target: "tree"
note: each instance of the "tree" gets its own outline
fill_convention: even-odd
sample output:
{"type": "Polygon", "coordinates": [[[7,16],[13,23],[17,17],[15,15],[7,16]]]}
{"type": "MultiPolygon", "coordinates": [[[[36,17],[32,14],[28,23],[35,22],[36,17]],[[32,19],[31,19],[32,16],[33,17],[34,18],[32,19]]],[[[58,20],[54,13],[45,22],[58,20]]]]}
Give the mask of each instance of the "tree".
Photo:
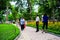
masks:
{"type": "Polygon", "coordinates": [[[53,15],[53,20],[55,19],[54,16],[55,17],[56,5],[57,5],[56,2],[58,0],[40,0],[38,4],[40,5],[39,10],[40,13],[47,13],[50,17],[50,19],[53,15]],[[40,4],[40,2],[41,2],[41,3],[40,4]],[[53,14],[52,15],[52,13],[53,13],[53,14]]]}
{"type": "Polygon", "coordinates": [[[23,13],[23,5],[22,0],[15,0],[17,1],[16,5],[18,6],[16,7],[19,12],[22,13],[23,13]]]}
{"type": "MultiPolygon", "coordinates": [[[[8,14],[8,8],[10,8],[10,3],[8,2],[12,0],[0,0],[0,12],[3,10],[7,10],[6,13],[6,15],[8,14]]],[[[6,20],[8,20],[7,15],[6,18],[6,20]]],[[[3,11],[3,12],[4,12],[5,11],[3,11]]]]}
{"type": "Polygon", "coordinates": [[[0,0],[0,11],[3,10],[5,10],[7,5],[10,7],[9,2],[10,1],[12,0],[0,0]]]}

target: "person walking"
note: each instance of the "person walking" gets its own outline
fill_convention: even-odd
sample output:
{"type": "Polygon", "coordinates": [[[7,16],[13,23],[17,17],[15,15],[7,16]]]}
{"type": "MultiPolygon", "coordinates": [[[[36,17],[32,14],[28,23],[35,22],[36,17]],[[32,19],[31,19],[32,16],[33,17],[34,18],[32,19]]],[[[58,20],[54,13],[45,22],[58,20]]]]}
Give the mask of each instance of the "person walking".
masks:
{"type": "Polygon", "coordinates": [[[48,18],[47,14],[44,14],[43,19],[43,28],[42,26],[43,32],[45,32],[43,31],[47,32],[48,26],[48,18]],[[43,29],[46,28],[46,31],[43,29]]]}
{"type": "Polygon", "coordinates": [[[21,30],[24,30],[25,23],[25,19],[23,18],[21,18],[20,21],[21,30]]]}
{"type": "Polygon", "coordinates": [[[36,21],[36,32],[40,31],[39,30],[39,22],[40,20],[38,15],[37,14],[36,21]]]}

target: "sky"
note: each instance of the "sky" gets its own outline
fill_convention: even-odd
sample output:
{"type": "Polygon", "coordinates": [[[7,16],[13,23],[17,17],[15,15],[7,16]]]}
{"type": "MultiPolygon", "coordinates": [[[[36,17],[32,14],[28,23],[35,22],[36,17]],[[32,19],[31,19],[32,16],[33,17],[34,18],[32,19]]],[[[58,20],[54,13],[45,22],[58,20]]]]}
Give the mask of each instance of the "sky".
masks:
{"type": "Polygon", "coordinates": [[[15,6],[16,2],[11,1],[10,4],[15,6]]]}
{"type": "Polygon", "coordinates": [[[35,10],[33,11],[38,12],[38,9],[39,5],[35,5],[34,8],[35,10]]]}

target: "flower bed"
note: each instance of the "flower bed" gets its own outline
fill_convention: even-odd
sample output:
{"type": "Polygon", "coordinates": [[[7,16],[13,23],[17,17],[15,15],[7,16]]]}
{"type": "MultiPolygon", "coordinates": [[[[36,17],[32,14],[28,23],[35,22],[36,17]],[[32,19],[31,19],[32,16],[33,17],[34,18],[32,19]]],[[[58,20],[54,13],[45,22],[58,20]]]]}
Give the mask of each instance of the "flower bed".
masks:
{"type": "MultiPolygon", "coordinates": [[[[53,22],[48,22],[48,30],[46,31],[51,32],[55,34],[60,34],[60,22],[55,22],[53,25],[53,22]]],[[[36,28],[36,22],[34,21],[32,22],[27,22],[27,26],[30,26],[36,28]]],[[[39,29],[42,30],[43,23],[40,21],[39,24],[39,29]]]]}

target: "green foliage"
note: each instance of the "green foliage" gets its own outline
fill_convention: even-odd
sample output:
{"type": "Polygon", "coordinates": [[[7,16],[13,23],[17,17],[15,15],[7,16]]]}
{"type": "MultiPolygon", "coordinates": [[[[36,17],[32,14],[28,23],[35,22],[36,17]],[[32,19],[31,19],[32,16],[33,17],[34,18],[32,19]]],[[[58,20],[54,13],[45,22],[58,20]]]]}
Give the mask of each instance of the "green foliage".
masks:
{"type": "Polygon", "coordinates": [[[0,40],[14,40],[19,33],[20,33],[19,29],[15,26],[11,24],[0,24],[0,40]]]}
{"type": "Polygon", "coordinates": [[[24,12],[23,17],[27,20],[31,19],[31,15],[29,13],[25,13],[24,12]]]}
{"type": "Polygon", "coordinates": [[[55,11],[58,9],[56,7],[57,7],[57,0],[45,0],[44,2],[43,0],[40,0],[40,2],[39,2],[40,4],[39,4],[40,5],[38,10],[39,13],[42,13],[43,15],[45,13],[49,15],[49,18],[50,18],[54,16],[56,18],[57,16],[54,15],[57,15],[56,13],[59,13],[55,11]],[[53,14],[53,13],[55,13],[53,14]],[[41,2],[41,3],[40,2],[41,2]]]}
{"type": "Polygon", "coordinates": [[[10,6],[11,6],[9,2],[12,0],[0,0],[0,17],[1,21],[5,21],[5,16],[3,16],[4,12],[7,8],[7,7],[10,8],[10,6]]]}
{"type": "Polygon", "coordinates": [[[0,21],[4,20],[3,11],[1,11],[0,14],[0,21]]]}
{"type": "Polygon", "coordinates": [[[16,20],[16,17],[18,13],[15,8],[13,4],[11,7],[12,7],[12,14],[13,20],[16,20]]]}
{"type": "Polygon", "coordinates": [[[10,8],[12,12],[12,18],[10,14],[8,18],[9,18],[9,20],[12,19],[16,20],[17,18],[20,18],[22,15],[24,18],[28,20],[28,19],[35,19],[35,17],[36,15],[39,14],[40,18],[42,14],[47,13],[49,15],[49,18],[50,18],[53,16],[56,18],[59,14],[60,12],[58,8],[56,8],[57,6],[58,5],[57,0],[24,0],[27,1],[27,3],[23,2],[22,0],[12,0],[12,1],[17,1],[17,3],[16,3],[17,7],[14,6],[12,5],[11,6],[9,2],[11,1],[11,0],[0,0],[1,4],[0,4],[0,8],[1,10],[0,11],[2,10],[5,10],[7,6],[8,7],[8,10],[10,8]],[[39,7],[38,7],[38,13],[36,14],[36,13],[35,14],[33,8],[35,5],[39,5],[39,7]],[[52,14],[54,10],[54,15],[52,14]],[[26,6],[27,8],[24,7],[26,6]],[[56,12],[56,10],[58,11],[56,12]],[[28,5],[27,4],[28,4],[28,5]],[[58,9],[58,10],[57,9],[58,9]],[[28,17],[29,16],[29,17],[28,17]]]}
{"type": "Polygon", "coordinates": [[[8,15],[8,20],[11,20],[9,21],[13,20],[13,18],[12,13],[8,15]]]}
{"type": "Polygon", "coordinates": [[[0,0],[0,11],[3,10],[5,10],[7,5],[10,7],[10,5],[9,1],[12,1],[10,0],[0,0]]]}
{"type": "Polygon", "coordinates": [[[12,13],[8,15],[8,19],[9,21],[16,20],[16,19],[20,19],[20,17],[22,17],[22,14],[21,13],[17,13],[14,17],[13,13],[12,13]],[[15,17],[16,17],[16,18],[15,17]],[[14,18],[15,18],[15,19],[14,18]]]}

